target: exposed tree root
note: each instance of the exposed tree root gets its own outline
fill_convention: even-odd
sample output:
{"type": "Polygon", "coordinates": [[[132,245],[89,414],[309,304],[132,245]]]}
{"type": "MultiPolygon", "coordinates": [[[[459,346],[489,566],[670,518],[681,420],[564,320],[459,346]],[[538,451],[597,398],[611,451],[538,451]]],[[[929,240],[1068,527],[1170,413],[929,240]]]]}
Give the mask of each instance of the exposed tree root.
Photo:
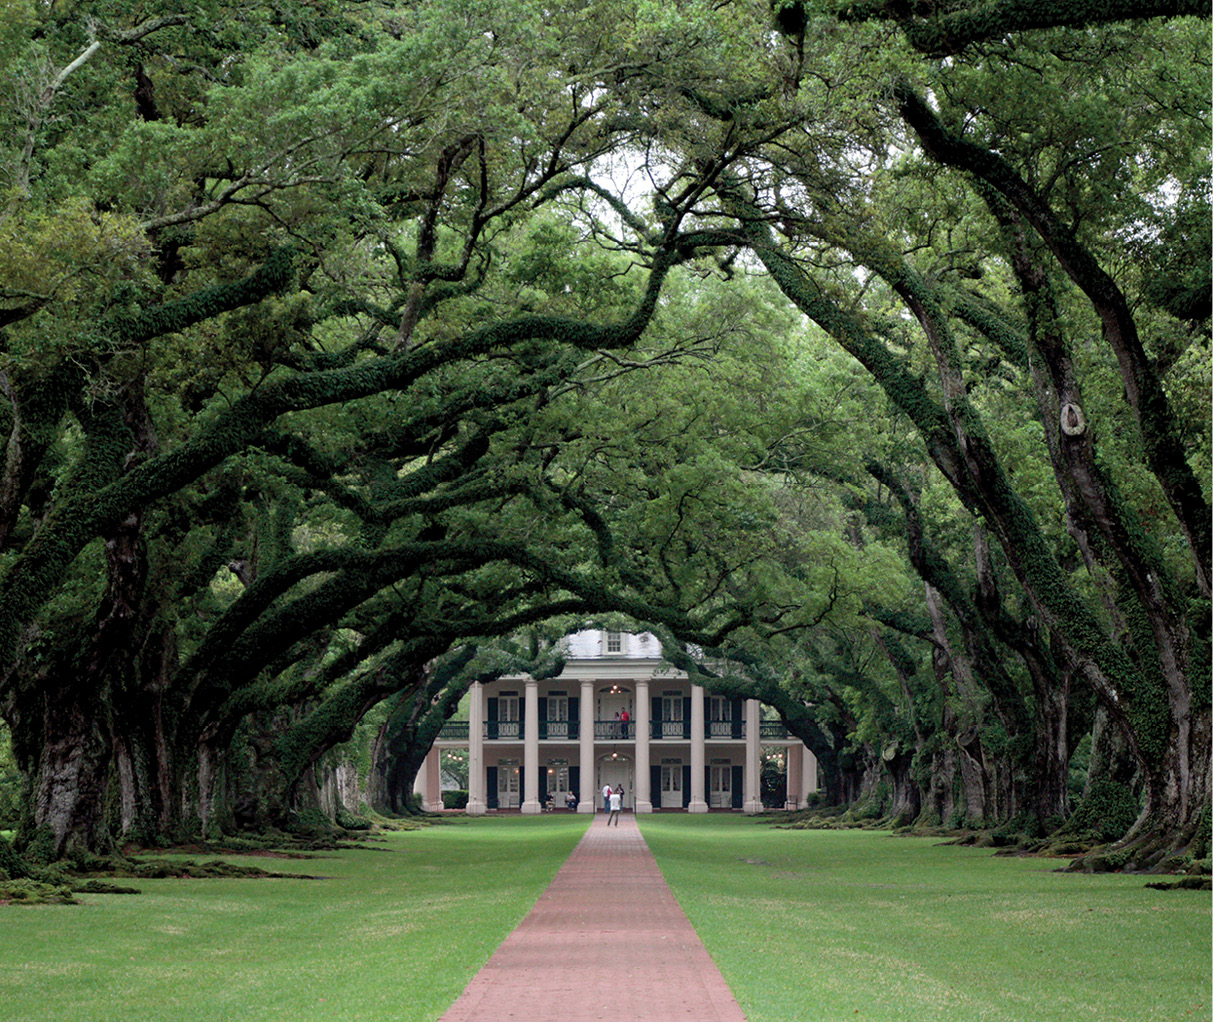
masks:
{"type": "Polygon", "coordinates": [[[1146,888],[1161,890],[1189,890],[1208,891],[1213,890],[1213,878],[1207,875],[1202,876],[1185,876],[1176,880],[1151,882],[1146,884],[1146,888]]]}
{"type": "MultiPolygon", "coordinates": [[[[109,856],[78,854],[74,859],[41,864],[19,854],[8,842],[0,840],[0,905],[76,904],[75,894],[138,894],[140,889],[106,882],[113,879],[212,878],[261,878],[324,879],[321,875],[267,870],[259,866],[221,861],[172,860],[161,857],[143,859],[134,848],[125,849],[124,854],[109,856]]],[[[262,855],[286,858],[312,858],[319,852],[364,845],[330,840],[300,842],[276,834],[276,842],[262,836],[246,839],[233,839],[220,845],[193,845],[188,849],[192,854],[215,855],[262,855]]],[[[162,856],[166,849],[156,849],[157,856],[162,856]]]]}

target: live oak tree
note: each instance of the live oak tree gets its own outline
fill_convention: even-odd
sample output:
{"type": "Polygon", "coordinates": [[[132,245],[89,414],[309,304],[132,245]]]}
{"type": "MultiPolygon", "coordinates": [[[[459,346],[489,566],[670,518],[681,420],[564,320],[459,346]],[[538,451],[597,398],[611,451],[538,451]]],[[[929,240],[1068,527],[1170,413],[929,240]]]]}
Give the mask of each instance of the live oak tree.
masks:
{"type": "Polygon", "coordinates": [[[603,46],[633,29],[616,7],[564,13],[458,4],[405,6],[388,15],[333,6],[329,18],[239,16],[221,30],[223,7],[150,22],[28,12],[29,51],[11,56],[14,84],[45,47],[52,85],[34,95],[12,159],[15,187],[8,215],[59,239],[49,254],[69,269],[8,290],[9,558],[0,587],[5,712],[31,789],[18,843],[49,858],[110,848],[105,794],[111,761],[119,768],[122,826],[135,838],[214,827],[226,752],[243,721],[289,711],[292,725],[273,745],[283,800],[306,767],[384,697],[427,693],[448,649],[560,613],[620,610],[675,626],[688,637],[715,637],[737,617],[722,589],[758,553],[726,542],[731,529],[755,530],[709,441],[667,478],[675,437],[642,406],[622,429],[661,434],[647,449],[590,454],[579,422],[605,416],[600,390],[614,377],[691,358],[713,340],[695,325],[664,325],[648,349],[639,348],[672,268],[695,255],[700,239],[680,223],[699,190],[655,165],[650,180],[664,193],[658,217],[592,179],[603,159],[630,140],[634,127],[604,83],[662,63],[666,34],[636,32],[622,57],[603,46]],[[570,243],[544,209],[559,207],[588,233],[588,243],[570,243]],[[84,126],[61,135],[43,130],[64,112],[84,126]],[[79,243],[53,225],[87,221],[79,243]],[[570,70],[548,74],[555,52],[570,70]]]}
{"type": "MultiPolygon", "coordinates": [[[[55,238],[46,271],[8,288],[6,392],[11,441],[5,467],[9,560],[0,588],[5,709],[32,789],[20,840],[51,856],[108,846],[101,805],[115,741],[132,778],[171,775],[164,753],[198,741],[205,820],[212,737],[222,738],[249,702],[275,704],[272,679],[301,658],[306,637],[363,610],[367,647],[392,662],[347,681],[345,699],[356,708],[406,685],[465,628],[478,635],[537,613],[530,602],[560,589],[561,564],[525,535],[483,529],[515,498],[560,511],[563,497],[543,475],[543,449],[518,426],[594,351],[625,350],[643,334],[670,266],[683,256],[677,221],[638,241],[631,281],[625,291],[532,311],[523,289],[486,285],[503,241],[541,205],[587,193],[585,167],[621,142],[596,79],[558,81],[542,73],[555,38],[593,64],[603,36],[517,9],[507,19],[458,4],[401,9],[395,19],[359,18],[333,8],[334,19],[300,34],[296,23],[237,19],[238,38],[213,29],[221,10],[120,26],[121,11],[27,14],[27,52],[11,51],[10,83],[19,92],[42,50],[53,77],[27,98],[12,160],[10,218],[55,238]],[[335,547],[300,553],[282,540],[300,526],[284,502],[267,528],[234,528],[232,492],[249,504],[249,469],[263,475],[266,500],[290,501],[285,485],[324,494],[349,516],[335,547]],[[165,636],[218,556],[258,569],[246,592],[217,617],[199,616],[177,663],[165,636]],[[358,430],[362,451],[343,451],[322,408],[343,407],[340,428],[358,430]],[[143,726],[130,714],[163,701],[171,712],[143,726]],[[49,130],[65,114],[85,127],[73,133],[49,130]],[[151,646],[168,652],[158,663],[135,665],[151,646]],[[132,69],[125,47],[139,43],[142,60],[132,69]],[[54,224],[92,223],[66,237],[54,224]]],[[[580,511],[573,505],[551,528],[557,543],[580,511]]],[[[294,698],[325,672],[299,671],[294,698]]],[[[175,803],[172,780],[160,784],[160,811],[175,803]]]]}
{"type": "MultiPolygon", "coordinates": [[[[1163,378],[1178,352],[1208,352],[1208,303],[1185,304],[1189,323],[1170,321],[1147,282],[1193,201],[1207,203],[1207,103],[1197,61],[1173,61],[1173,49],[1206,56],[1204,25],[1184,20],[990,38],[939,63],[891,54],[864,79],[828,59],[797,62],[798,100],[814,114],[751,160],[747,174],[720,183],[719,222],[733,217],[738,233],[796,305],[863,363],[920,433],[932,461],[969,510],[997,541],[1043,641],[1016,650],[1027,664],[1049,653],[1033,675],[1037,706],[1046,720],[1064,714],[1071,684],[1093,693],[1132,749],[1142,782],[1142,810],[1118,860],[1149,864],[1207,843],[1209,791],[1208,588],[1207,416],[1180,417],[1163,378]],[[987,417],[993,365],[1003,365],[1035,407],[1039,431],[1035,457],[1046,454],[1055,479],[1051,505],[1023,487],[1022,463],[987,417]],[[867,295],[888,295],[902,315],[891,322],[867,295]],[[1148,330],[1171,348],[1162,362],[1146,349],[1148,330]],[[1062,535],[1046,523],[1050,517],[1067,525],[1062,535]]],[[[1066,747],[1064,718],[1052,731],[1059,765],[1066,747]]],[[[826,29],[807,10],[798,33],[826,29]]]]}
{"type": "Polygon", "coordinates": [[[1095,727],[1094,768],[1143,803],[1122,862],[1200,849],[1209,809],[1208,178],[1207,24],[1182,7],[996,4],[933,11],[878,5],[655,3],[552,5],[443,3],[202,5],[149,18],[137,5],[8,5],[0,61],[8,94],[0,239],[0,406],[7,441],[0,488],[0,701],[29,789],[20,843],[51,857],[110,847],[106,792],[115,767],[121,828],[137,838],[208,832],[235,821],[282,822],[311,766],[382,700],[397,806],[427,743],[469,679],[535,660],[499,660],[515,631],[615,612],[662,631],[674,658],[688,641],[747,667],[705,684],[766,700],[833,770],[838,795],[867,801],[887,777],[895,817],[999,823],[1022,811],[1043,831],[1068,811],[1065,771],[1078,736],[1095,727]],[[231,752],[243,741],[266,769],[246,787],[231,752]]]}

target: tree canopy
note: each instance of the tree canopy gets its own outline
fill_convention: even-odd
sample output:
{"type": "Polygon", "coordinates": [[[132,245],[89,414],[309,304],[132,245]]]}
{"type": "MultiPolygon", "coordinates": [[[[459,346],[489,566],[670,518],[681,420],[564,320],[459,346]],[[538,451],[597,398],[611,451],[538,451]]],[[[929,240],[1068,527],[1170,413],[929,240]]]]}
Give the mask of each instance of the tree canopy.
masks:
{"type": "Polygon", "coordinates": [[[1181,5],[972,4],[941,10],[796,2],[492,4],[469,0],[373,5],[327,1],[148,12],[143,5],[9,4],[0,67],[6,93],[0,228],[0,417],[7,440],[0,484],[0,702],[23,782],[18,847],[49,859],[110,850],[117,835],[147,840],[283,820],[304,796],[299,782],[376,707],[398,809],[425,750],[471,680],[552,668],[556,633],[613,615],[662,633],[672,660],[691,642],[736,668],[699,676],[711,689],[763,698],[821,758],[832,798],[902,822],[1012,827],[1039,837],[1083,829],[1075,801],[1114,797],[1132,810],[1119,861],[1151,865],[1207,855],[1209,816],[1209,58],[1207,13],[1181,5]],[[232,751],[251,741],[264,770],[249,783],[232,751]]]}

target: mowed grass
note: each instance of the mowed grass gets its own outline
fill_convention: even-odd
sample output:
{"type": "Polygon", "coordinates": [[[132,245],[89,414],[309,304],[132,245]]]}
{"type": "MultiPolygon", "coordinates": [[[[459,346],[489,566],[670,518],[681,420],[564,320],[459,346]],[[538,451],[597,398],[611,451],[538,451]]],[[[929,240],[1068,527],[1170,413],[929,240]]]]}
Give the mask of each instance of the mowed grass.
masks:
{"type": "MultiPolygon", "coordinates": [[[[1210,895],[1146,890],[1141,877],[1062,875],[1048,861],[994,857],[988,852],[864,831],[782,831],[737,816],[642,816],[642,830],[665,875],[752,1022],[1135,1022],[1210,1019],[1210,895]]],[[[143,881],[140,896],[84,895],[80,906],[0,909],[0,1022],[225,1022],[229,1020],[427,1022],[437,1019],[538,897],[584,832],[590,817],[560,816],[486,818],[387,836],[379,845],[303,860],[226,857],[325,879],[143,881]]]]}
{"type": "Polygon", "coordinates": [[[994,856],[987,850],[947,846],[934,839],[896,837],[869,831],[789,831],[737,817],[641,816],[642,831],[662,871],[751,1022],[1175,1022],[1210,1019],[1210,894],[1147,890],[1142,876],[1059,874],[1056,861],[994,856]]]}
{"type": "Polygon", "coordinates": [[[224,859],[289,872],[323,875],[326,879],[164,880],[138,882],[142,895],[80,895],[80,906],[0,907],[0,1021],[15,1022],[214,1022],[257,1020],[301,1022],[428,1022],[439,1017],[542,893],[584,832],[590,817],[556,815],[457,822],[386,836],[382,844],[302,860],[228,856],[224,859]]]}

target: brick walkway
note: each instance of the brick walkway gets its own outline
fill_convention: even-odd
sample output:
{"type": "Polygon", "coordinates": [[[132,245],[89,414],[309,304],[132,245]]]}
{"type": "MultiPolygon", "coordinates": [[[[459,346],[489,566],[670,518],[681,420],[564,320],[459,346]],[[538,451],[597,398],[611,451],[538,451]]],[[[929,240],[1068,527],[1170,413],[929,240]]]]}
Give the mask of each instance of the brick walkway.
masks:
{"type": "Polygon", "coordinates": [[[744,1015],[662,877],[632,815],[621,815],[618,826],[606,827],[606,814],[597,814],[588,831],[520,926],[503,943],[439,1022],[504,1022],[513,1018],[533,1022],[585,1022],[604,1019],[635,1022],[745,1022],[744,1015]]]}

